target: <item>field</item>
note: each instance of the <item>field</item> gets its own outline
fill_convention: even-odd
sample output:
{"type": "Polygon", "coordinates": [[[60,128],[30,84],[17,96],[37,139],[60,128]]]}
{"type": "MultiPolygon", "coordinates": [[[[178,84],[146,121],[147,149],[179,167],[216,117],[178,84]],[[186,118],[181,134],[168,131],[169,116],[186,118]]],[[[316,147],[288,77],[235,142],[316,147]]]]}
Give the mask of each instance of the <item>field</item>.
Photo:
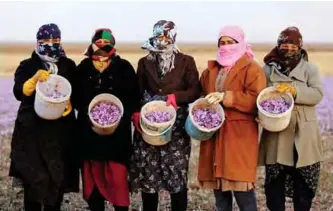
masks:
{"type": "MultiPolygon", "coordinates": [[[[20,61],[30,56],[33,48],[32,44],[22,45],[1,45],[0,52],[0,135],[0,211],[16,211],[22,209],[22,190],[11,188],[11,179],[7,176],[8,172],[11,135],[18,105],[12,94],[13,74],[20,61]]],[[[316,197],[313,204],[313,210],[320,211],[333,210],[333,124],[333,90],[333,78],[329,77],[333,74],[333,52],[319,49],[312,49],[309,53],[309,58],[319,69],[322,74],[325,94],[324,99],[317,108],[322,134],[322,141],[325,151],[325,159],[322,165],[321,178],[316,197]]],[[[214,199],[211,191],[199,190],[196,184],[196,169],[198,154],[198,143],[192,142],[193,146],[189,176],[189,185],[190,189],[189,198],[189,210],[214,210],[214,199]]],[[[185,45],[180,47],[184,52],[193,56],[200,72],[206,67],[207,61],[215,58],[215,51],[214,46],[195,46],[185,45]]],[[[128,59],[136,69],[138,59],[145,55],[146,52],[133,49],[138,49],[139,45],[134,44],[119,46],[119,54],[124,58],[128,59]]],[[[62,209],[67,211],[82,210],[87,210],[87,205],[82,199],[82,194],[68,194],[62,209]]],[[[257,189],[258,205],[261,210],[266,210],[263,188],[264,170],[258,167],[258,180],[257,189]]],[[[65,47],[68,57],[72,58],[78,64],[83,57],[82,55],[86,45],[71,45],[67,44],[65,47]]],[[[169,195],[163,192],[160,196],[160,210],[169,210],[169,195]]],[[[269,49],[258,48],[255,50],[256,60],[262,65],[262,59],[269,49]]],[[[140,210],[140,196],[135,193],[132,197],[132,210],[140,210]]],[[[288,210],[292,210],[292,205],[288,201],[288,210]]]]}

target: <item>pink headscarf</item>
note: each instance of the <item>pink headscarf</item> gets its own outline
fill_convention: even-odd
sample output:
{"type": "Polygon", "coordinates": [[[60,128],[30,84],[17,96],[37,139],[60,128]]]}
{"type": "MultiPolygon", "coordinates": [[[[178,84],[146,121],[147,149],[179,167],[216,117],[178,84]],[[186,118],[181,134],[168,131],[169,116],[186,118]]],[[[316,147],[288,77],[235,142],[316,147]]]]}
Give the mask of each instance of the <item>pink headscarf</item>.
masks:
{"type": "Polygon", "coordinates": [[[226,26],[220,30],[219,36],[218,37],[218,41],[221,37],[226,36],[230,37],[238,42],[237,44],[233,44],[221,46],[219,47],[217,55],[217,60],[219,64],[223,66],[226,70],[230,70],[235,64],[245,53],[252,59],[253,59],[254,55],[252,51],[251,46],[246,42],[245,41],[245,35],[243,31],[240,27],[234,26],[226,26]]]}

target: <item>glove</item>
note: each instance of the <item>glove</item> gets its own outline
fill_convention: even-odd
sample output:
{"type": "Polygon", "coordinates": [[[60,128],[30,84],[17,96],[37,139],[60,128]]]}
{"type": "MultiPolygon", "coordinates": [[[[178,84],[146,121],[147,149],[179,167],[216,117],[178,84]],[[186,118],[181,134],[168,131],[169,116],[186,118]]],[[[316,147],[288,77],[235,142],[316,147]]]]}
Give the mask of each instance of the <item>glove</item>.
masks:
{"type": "Polygon", "coordinates": [[[227,91],[226,90],[225,95],[223,99],[223,104],[225,107],[229,107],[229,108],[233,106],[234,102],[234,96],[232,91],[227,91]]]}
{"type": "Polygon", "coordinates": [[[132,121],[137,132],[141,135],[142,133],[142,131],[139,124],[140,118],[140,112],[135,112],[132,116],[131,121],[132,121]]]}
{"type": "Polygon", "coordinates": [[[171,105],[172,106],[176,109],[178,108],[176,101],[176,96],[173,94],[171,94],[167,96],[166,106],[167,104],[167,106],[171,105]]]}
{"type": "Polygon", "coordinates": [[[50,74],[50,71],[44,70],[38,70],[33,77],[27,80],[23,85],[23,94],[27,96],[31,96],[35,90],[37,82],[39,81],[43,82],[47,80],[50,74]]]}
{"type": "Polygon", "coordinates": [[[64,117],[71,113],[72,110],[72,106],[70,101],[66,106],[65,110],[62,115],[64,117]]]}
{"type": "Polygon", "coordinates": [[[211,104],[217,104],[223,101],[225,94],[224,92],[214,92],[209,94],[204,98],[207,99],[208,103],[211,104]]]}
{"type": "Polygon", "coordinates": [[[280,84],[276,84],[275,87],[277,90],[278,91],[281,93],[288,93],[292,94],[293,97],[295,97],[297,92],[296,91],[295,85],[294,87],[292,84],[286,83],[278,83],[280,84]]]}

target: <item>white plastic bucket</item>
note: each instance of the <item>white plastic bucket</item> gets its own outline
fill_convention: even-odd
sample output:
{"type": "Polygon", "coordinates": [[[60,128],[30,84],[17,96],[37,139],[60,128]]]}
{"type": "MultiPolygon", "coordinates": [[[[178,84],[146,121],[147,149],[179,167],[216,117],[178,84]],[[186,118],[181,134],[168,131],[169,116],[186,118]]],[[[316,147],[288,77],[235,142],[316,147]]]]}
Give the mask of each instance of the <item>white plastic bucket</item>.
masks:
{"type": "Polygon", "coordinates": [[[266,88],[260,92],[259,96],[257,97],[258,117],[260,121],[261,126],[265,129],[272,132],[279,132],[287,128],[290,122],[291,118],[292,111],[294,106],[294,99],[291,94],[279,93],[276,89],[275,87],[271,86],[266,88]],[[260,105],[261,102],[268,99],[280,99],[278,98],[282,98],[286,100],[290,105],[289,109],[285,112],[280,114],[276,114],[270,113],[264,110],[260,105]]]}
{"type": "Polygon", "coordinates": [[[167,106],[165,101],[151,101],[143,106],[140,113],[141,118],[140,119],[140,124],[142,131],[142,136],[145,142],[149,144],[158,146],[160,145],[164,145],[171,141],[172,129],[173,126],[176,120],[177,114],[176,110],[171,106],[167,106]],[[147,114],[154,111],[164,111],[168,112],[172,115],[172,119],[170,121],[162,123],[155,123],[148,120],[145,116],[147,114]]]}
{"type": "Polygon", "coordinates": [[[93,125],[92,130],[96,133],[100,135],[110,135],[114,133],[118,126],[123,116],[124,112],[123,104],[121,102],[117,97],[111,94],[105,93],[95,96],[93,99],[90,103],[88,109],[88,115],[93,125]],[[118,120],[114,123],[109,125],[104,125],[104,126],[99,124],[92,118],[91,113],[91,109],[97,104],[102,102],[109,102],[115,104],[120,109],[121,115],[118,120]]]}
{"type": "Polygon", "coordinates": [[[67,79],[59,75],[55,75],[51,74],[46,82],[38,82],[36,86],[36,94],[34,103],[34,107],[35,111],[39,117],[48,120],[52,120],[59,119],[62,115],[66,107],[69,102],[72,90],[70,83],[67,79]],[[55,90],[55,86],[57,86],[57,91],[66,97],[55,99],[46,96],[50,93],[55,90]]]}

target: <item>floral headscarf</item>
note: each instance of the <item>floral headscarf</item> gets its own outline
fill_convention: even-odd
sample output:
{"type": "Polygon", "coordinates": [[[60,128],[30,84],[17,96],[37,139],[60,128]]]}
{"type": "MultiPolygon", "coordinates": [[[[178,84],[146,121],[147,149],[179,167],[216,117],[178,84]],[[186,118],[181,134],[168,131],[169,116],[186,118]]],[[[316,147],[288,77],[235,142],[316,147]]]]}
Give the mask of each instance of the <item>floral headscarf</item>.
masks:
{"type": "Polygon", "coordinates": [[[162,77],[167,73],[174,69],[174,64],[175,54],[179,52],[179,50],[175,42],[176,42],[177,30],[176,25],[172,21],[160,20],[154,25],[153,30],[153,36],[146,41],[141,48],[149,51],[148,59],[150,59],[158,62],[159,70],[158,68],[159,74],[162,77]],[[166,41],[165,39],[157,39],[162,36],[166,37],[170,41],[166,41]]]}
{"type": "Polygon", "coordinates": [[[51,24],[46,24],[40,27],[36,35],[37,43],[35,53],[44,61],[46,68],[55,74],[59,71],[55,63],[58,62],[59,58],[62,57],[66,57],[66,55],[60,43],[48,43],[41,41],[44,40],[57,39],[61,40],[61,32],[59,28],[56,24],[50,23],[51,24]]]}

